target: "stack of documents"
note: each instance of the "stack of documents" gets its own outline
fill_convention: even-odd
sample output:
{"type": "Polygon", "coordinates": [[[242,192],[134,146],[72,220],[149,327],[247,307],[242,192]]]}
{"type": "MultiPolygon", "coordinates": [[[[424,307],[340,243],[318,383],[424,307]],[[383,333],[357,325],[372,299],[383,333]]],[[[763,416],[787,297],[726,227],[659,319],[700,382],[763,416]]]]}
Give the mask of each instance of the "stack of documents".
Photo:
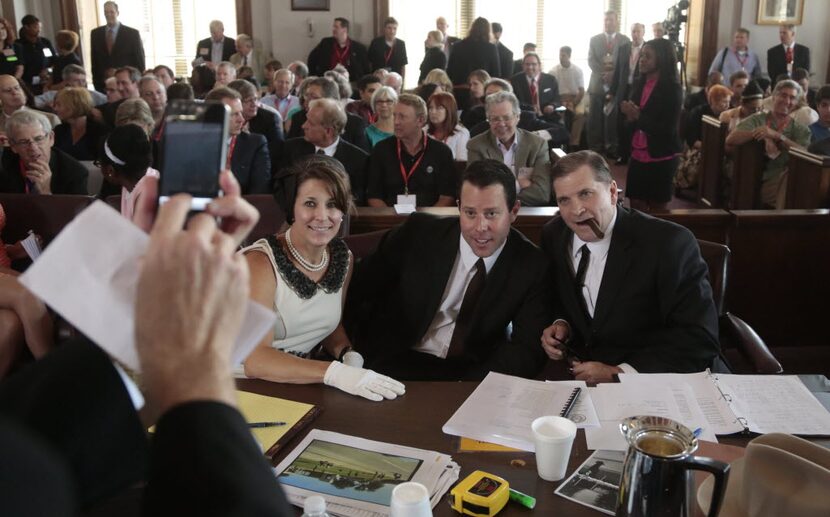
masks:
{"type": "Polygon", "coordinates": [[[276,468],[276,473],[289,502],[301,507],[306,498],[313,495],[322,495],[326,501],[328,514],[356,517],[380,517],[389,515],[392,490],[400,483],[411,481],[423,484],[430,493],[431,504],[433,508],[457,480],[460,472],[460,467],[450,456],[436,452],[369,440],[327,431],[314,429],[304,439],[276,468]]]}

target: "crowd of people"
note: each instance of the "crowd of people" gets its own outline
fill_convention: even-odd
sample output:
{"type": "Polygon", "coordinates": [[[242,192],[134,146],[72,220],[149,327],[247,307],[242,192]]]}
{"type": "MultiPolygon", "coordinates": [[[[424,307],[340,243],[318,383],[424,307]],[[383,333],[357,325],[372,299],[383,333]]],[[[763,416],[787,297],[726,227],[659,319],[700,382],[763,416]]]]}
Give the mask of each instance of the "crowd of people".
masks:
{"type": "MultiPolygon", "coordinates": [[[[405,394],[404,380],[480,380],[490,371],[536,377],[548,359],[567,361],[573,378],[602,383],[622,372],[690,372],[726,369],[719,352],[717,316],[705,264],[691,231],[642,213],[666,208],[681,167],[699,147],[702,116],[717,116],[730,126],[728,146],[761,140],[767,157],[762,198],[771,207],[780,201],[790,148],[826,144],[830,128],[830,86],[819,89],[808,108],[809,51],[794,43],[793,27],[781,26],[781,45],[770,50],[769,67],[776,80],[765,82],[743,28],[735,34],[735,44],[717,55],[703,94],[683,97],[674,45],[653,25],[654,38],[646,40],[644,24],[632,24],[630,39],[619,32],[617,13],[604,13],[604,31],[590,39],[588,88],[568,46],[560,48],[558,65],[547,74],[532,42],[518,59],[499,40],[503,27],[478,17],[463,40],[448,35],[444,17],[428,35],[418,88],[404,91],[406,44],[396,37],[398,22],[390,17],[368,47],[350,38],[348,19],[335,18],[331,31],[304,60],[283,66],[245,34],[227,38],[221,21],[210,22],[210,37],[198,42],[191,78],[182,81],[163,63],[147,70],[138,31],[118,22],[118,5],[105,3],[106,25],[91,31],[93,91],[75,54],[77,34],[60,36],[49,61],[36,17],[24,17],[20,40],[12,41],[9,22],[0,20],[7,51],[0,77],[4,139],[0,193],[88,194],[88,168],[81,163],[94,161],[106,180],[98,196],[121,195],[121,214],[152,235],[143,265],[137,303],[137,347],[145,368],[149,399],[163,414],[156,441],[173,433],[171,422],[220,414],[237,435],[240,419],[228,390],[229,373],[277,382],[320,383],[378,402],[405,394]],[[166,106],[173,99],[223,103],[229,112],[228,162],[220,177],[225,196],[210,205],[209,215],[223,216],[221,228],[210,216],[198,215],[182,230],[186,200],[179,196],[155,213],[159,173],[155,168],[164,140],[166,106]],[[339,234],[344,217],[358,206],[385,207],[400,204],[459,207],[458,219],[416,213],[383,237],[377,249],[358,264],[339,234]],[[276,311],[277,321],[242,365],[230,365],[228,347],[241,322],[239,311],[219,311],[219,298],[239,309],[245,296],[276,311]],[[272,194],[286,215],[287,227],[235,253],[258,217],[241,195],[272,194]],[[555,206],[561,215],[544,226],[541,250],[513,228],[520,206],[555,206]],[[161,345],[181,338],[186,359],[206,351],[199,363],[186,365],[195,387],[189,389],[159,361],[177,355],[161,345]],[[187,285],[173,278],[175,271],[200,267],[217,278],[215,285],[187,285]],[[629,163],[626,190],[632,209],[623,208],[609,162],[629,163]],[[165,311],[200,329],[213,317],[227,327],[201,342],[165,311]],[[204,311],[176,301],[194,298],[199,288],[210,303],[204,311]],[[572,152],[551,165],[549,149],[565,145],[572,152]],[[193,243],[216,260],[199,260],[185,249],[193,243]]],[[[13,371],[26,349],[44,370],[72,362],[71,347],[56,357],[52,318],[47,307],[18,283],[11,262],[23,257],[19,242],[0,247],[0,377],[13,371]]],[[[184,483],[165,475],[161,461],[147,490],[151,502],[156,484],[184,483]]],[[[278,497],[261,503],[272,509],[285,503],[278,497]]]]}

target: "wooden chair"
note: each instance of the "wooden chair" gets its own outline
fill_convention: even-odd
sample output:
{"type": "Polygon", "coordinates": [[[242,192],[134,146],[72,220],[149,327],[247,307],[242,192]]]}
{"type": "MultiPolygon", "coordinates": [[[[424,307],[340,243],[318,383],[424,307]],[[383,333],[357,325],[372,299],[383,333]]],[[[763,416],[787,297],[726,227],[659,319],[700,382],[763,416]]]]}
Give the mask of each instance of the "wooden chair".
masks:
{"type": "Polygon", "coordinates": [[[708,267],[710,283],[712,287],[714,301],[719,319],[719,330],[722,353],[728,363],[735,373],[779,374],[783,372],[782,366],[769,350],[765,343],[751,327],[739,317],[725,310],[725,297],[728,274],[728,263],[731,252],[727,246],[703,240],[698,240],[702,256],[708,267]]]}
{"type": "Polygon", "coordinates": [[[790,153],[790,158],[788,167],[785,209],[810,209],[830,207],[830,157],[826,156],[813,154],[801,149],[792,149],[790,153]]]}
{"type": "Polygon", "coordinates": [[[702,143],[698,179],[698,202],[710,207],[719,208],[723,205],[721,191],[722,180],[725,152],[725,141],[728,125],[711,116],[704,115],[702,121],[702,143]]]}
{"type": "Polygon", "coordinates": [[[93,202],[94,198],[83,195],[48,195],[26,194],[0,194],[0,201],[6,214],[7,223],[2,236],[5,243],[13,243],[26,238],[30,229],[42,237],[44,244],[48,244],[74,217],[93,202]]]}
{"type": "Polygon", "coordinates": [[[388,229],[384,229],[366,233],[349,235],[343,238],[352,253],[356,262],[374,252],[377,248],[383,236],[387,233],[388,229]]]}

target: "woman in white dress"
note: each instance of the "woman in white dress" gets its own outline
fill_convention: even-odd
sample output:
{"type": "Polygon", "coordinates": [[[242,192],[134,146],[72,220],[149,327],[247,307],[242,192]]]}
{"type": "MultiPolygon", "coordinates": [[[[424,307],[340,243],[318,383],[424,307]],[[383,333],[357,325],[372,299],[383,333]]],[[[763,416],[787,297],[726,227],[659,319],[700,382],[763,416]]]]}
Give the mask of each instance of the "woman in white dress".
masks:
{"type": "Polygon", "coordinates": [[[468,129],[458,123],[457,105],[453,95],[445,92],[440,92],[430,95],[428,102],[428,118],[427,133],[431,137],[446,144],[451,149],[455,161],[467,161],[467,146],[470,136],[468,129]]]}
{"type": "Polygon", "coordinates": [[[244,362],[245,376],[278,382],[299,383],[324,383],[350,393],[374,400],[392,399],[404,393],[404,386],[393,379],[362,368],[363,358],[352,349],[341,322],[342,310],[353,265],[353,257],[344,242],[337,237],[345,213],[353,208],[347,174],[338,160],[320,155],[315,155],[295,165],[296,187],[292,214],[288,214],[289,229],[283,234],[270,236],[243,250],[250,269],[250,293],[253,300],[276,311],[277,319],[273,328],[244,362]],[[337,361],[324,361],[311,358],[318,345],[337,361]]]}

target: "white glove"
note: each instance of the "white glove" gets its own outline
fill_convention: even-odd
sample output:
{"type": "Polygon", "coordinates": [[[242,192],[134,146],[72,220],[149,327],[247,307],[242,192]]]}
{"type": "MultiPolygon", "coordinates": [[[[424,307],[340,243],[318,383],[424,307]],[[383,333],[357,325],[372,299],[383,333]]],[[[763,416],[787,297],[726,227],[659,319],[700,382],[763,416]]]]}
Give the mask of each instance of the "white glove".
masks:
{"type": "Polygon", "coordinates": [[[364,360],[361,353],[351,350],[342,355],[342,363],[350,366],[358,368],[363,368],[364,360]]]}
{"type": "Polygon", "coordinates": [[[370,400],[379,401],[385,399],[393,399],[405,393],[405,388],[403,384],[393,379],[370,370],[350,366],[333,360],[328,368],[323,379],[324,384],[334,387],[351,394],[361,396],[370,400]]]}

